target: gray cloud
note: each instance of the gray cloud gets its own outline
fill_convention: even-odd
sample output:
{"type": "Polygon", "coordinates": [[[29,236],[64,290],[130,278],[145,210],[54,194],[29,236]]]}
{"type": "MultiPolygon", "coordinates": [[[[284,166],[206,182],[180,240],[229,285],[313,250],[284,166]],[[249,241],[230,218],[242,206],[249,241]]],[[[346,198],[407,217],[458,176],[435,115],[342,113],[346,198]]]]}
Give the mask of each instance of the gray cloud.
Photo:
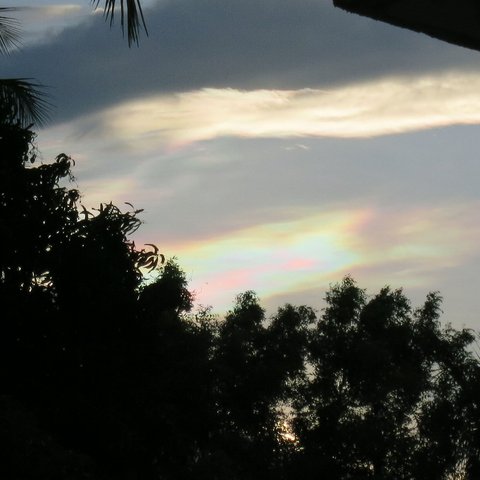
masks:
{"type": "MultiPolygon", "coordinates": [[[[478,128],[474,127],[446,128],[437,136],[440,131],[426,132],[365,140],[301,139],[310,150],[290,149],[296,141],[262,139],[244,140],[227,138],[204,143],[195,148],[152,159],[136,158],[128,163],[130,171],[119,174],[128,179],[134,179],[137,187],[123,196],[113,199],[119,203],[129,201],[146,210],[142,217],[147,221],[141,235],[147,239],[161,231],[161,240],[196,239],[268,222],[291,220],[296,214],[310,210],[319,212],[373,207],[395,211],[418,206],[428,208],[440,205],[475,203],[478,197],[478,163],[471,153],[472,139],[476,138],[478,128]],[[432,143],[438,147],[432,155],[432,143]]],[[[93,180],[106,184],[106,178],[120,167],[113,156],[111,160],[103,158],[99,165],[91,165],[91,171],[79,176],[80,186],[93,180]]],[[[112,200],[104,195],[104,201],[112,200]]]]}
{"type": "Polygon", "coordinates": [[[415,33],[395,28],[336,9],[327,0],[172,0],[161,2],[146,11],[150,36],[141,40],[140,48],[128,49],[118,30],[110,31],[99,16],[94,16],[90,22],[65,30],[50,43],[28,48],[2,61],[5,76],[33,77],[48,86],[57,110],[54,121],[64,120],[131,97],[163,92],[188,90],[203,87],[268,88],[318,87],[364,80],[377,76],[460,67],[477,69],[478,53],[443,43],[415,33]]]}

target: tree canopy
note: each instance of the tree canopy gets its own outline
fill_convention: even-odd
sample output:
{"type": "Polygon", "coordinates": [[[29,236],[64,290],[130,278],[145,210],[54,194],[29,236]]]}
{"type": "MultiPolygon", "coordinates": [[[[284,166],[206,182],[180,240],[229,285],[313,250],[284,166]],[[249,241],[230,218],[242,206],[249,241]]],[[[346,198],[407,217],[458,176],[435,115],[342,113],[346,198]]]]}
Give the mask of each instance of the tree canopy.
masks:
{"type": "Polygon", "coordinates": [[[5,116],[0,122],[0,309],[0,427],[0,475],[4,478],[219,480],[280,479],[478,479],[480,474],[480,364],[474,353],[475,333],[440,323],[441,296],[431,292],[421,307],[414,310],[402,290],[386,288],[371,296],[348,276],[325,293],[325,309],[319,313],[306,306],[284,305],[268,318],[254,291],[242,292],[224,318],[215,317],[207,308],[196,312],[184,273],[174,260],[165,261],[154,245],[138,248],[130,237],[140,226],[139,211],[130,206],[124,210],[108,202],[91,211],[82,206],[79,190],[71,187],[73,160],[61,153],[52,163],[38,164],[33,131],[5,116]]]}

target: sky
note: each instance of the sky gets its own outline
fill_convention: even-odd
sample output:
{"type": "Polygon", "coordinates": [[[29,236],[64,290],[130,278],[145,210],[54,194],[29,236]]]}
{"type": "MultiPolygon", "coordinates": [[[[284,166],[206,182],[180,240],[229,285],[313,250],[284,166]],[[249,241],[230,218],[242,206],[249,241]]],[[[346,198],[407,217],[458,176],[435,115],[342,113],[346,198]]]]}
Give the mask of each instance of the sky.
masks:
{"type": "Polygon", "coordinates": [[[74,172],[84,205],[90,208],[109,201],[128,209],[127,201],[142,209],[143,228],[133,237],[137,245],[154,242],[167,257],[177,257],[200,304],[225,313],[241,291],[255,290],[269,313],[286,302],[322,308],[326,289],[349,274],[372,295],[384,286],[402,287],[414,306],[420,306],[428,292],[439,290],[444,298],[442,320],[458,327],[480,328],[477,295],[480,284],[480,222],[480,164],[477,158],[480,128],[480,53],[338,10],[331,0],[143,0],[149,36],[142,35],[139,46],[129,49],[117,23],[110,29],[88,1],[41,1],[15,14],[23,26],[23,48],[1,59],[1,76],[31,78],[44,85],[54,106],[50,122],[38,132],[38,145],[45,163],[64,151],[76,160],[74,172]]]}

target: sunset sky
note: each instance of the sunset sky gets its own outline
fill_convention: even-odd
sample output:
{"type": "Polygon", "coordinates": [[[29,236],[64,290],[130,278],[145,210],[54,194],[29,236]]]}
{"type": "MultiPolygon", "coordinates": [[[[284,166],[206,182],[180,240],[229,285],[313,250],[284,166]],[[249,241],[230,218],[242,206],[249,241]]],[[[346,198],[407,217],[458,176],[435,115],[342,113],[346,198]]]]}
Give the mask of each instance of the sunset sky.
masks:
{"type": "Polygon", "coordinates": [[[23,49],[1,59],[1,76],[33,78],[45,85],[55,107],[50,123],[39,131],[38,144],[45,162],[64,152],[74,157],[77,182],[87,208],[111,201],[120,206],[127,202],[142,209],[143,228],[135,235],[136,244],[155,243],[167,257],[176,256],[186,273],[199,304],[211,305],[220,313],[231,307],[235,295],[250,288],[256,291],[269,311],[286,302],[321,307],[325,289],[349,273],[371,294],[383,286],[401,287],[417,306],[429,291],[440,290],[444,298],[444,321],[480,329],[477,292],[480,286],[480,161],[480,53],[335,9],[331,0],[143,0],[149,36],[142,35],[140,46],[129,49],[117,23],[111,30],[87,0],[35,2],[36,7],[16,12],[23,26],[23,49]]]}

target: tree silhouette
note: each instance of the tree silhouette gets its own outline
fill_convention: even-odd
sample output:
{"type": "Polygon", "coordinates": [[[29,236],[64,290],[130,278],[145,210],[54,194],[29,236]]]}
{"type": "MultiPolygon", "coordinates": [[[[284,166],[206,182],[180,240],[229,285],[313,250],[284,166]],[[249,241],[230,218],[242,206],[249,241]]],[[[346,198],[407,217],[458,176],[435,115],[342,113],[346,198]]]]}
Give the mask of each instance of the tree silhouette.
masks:
{"type": "Polygon", "coordinates": [[[71,159],[64,155],[59,155],[54,163],[35,167],[27,164],[36,162],[35,151],[32,147],[33,133],[19,124],[0,123],[0,147],[2,152],[0,166],[0,228],[4,240],[0,254],[0,302],[2,310],[0,330],[2,393],[15,396],[39,412],[52,430],[67,438],[69,425],[78,424],[76,443],[81,442],[81,435],[89,435],[94,421],[105,430],[108,417],[100,420],[98,408],[108,406],[108,397],[128,378],[121,373],[128,370],[129,335],[136,320],[135,308],[143,276],[141,270],[155,268],[157,256],[155,251],[138,250],[128,237],[139,225],[136,211],[124,213],[111,204],[101,205],[96,214],[81,209],[78,191],[59,184],[70,176],[71,159]]]}
{"type": "Polygon", "coordinates": [[[284,305],[269,319],[254,292],[241,293],[224,319],[215,318],[208,309],[192,312],[193,298],[183,272],[174,260],[165,261],[154,245],[137,248],[130,235],[140,227],[139,212],[130,205],[126,212],[109,202],[89,211],[81,204],[78,189],[71,188],[73,160],[61,153],[52,163],[38,164],[33,131],[5,116],[0,122],[0,375],[0,477],[17,479],[64,478],[172,480],[341,479],[477,479],[480,471],[480,365],[474,353],[474,332],[440,325],[441,296],[431,292],[421,308],[414,310],[401,290],[384,289],[370,297],[349,276],[326,292],[326,307],[319,316],[310,307],[284,305]]]}
{"type": "Polygon", "coordinates": [[[378,295],[368,299],[364,291],[358,288],[352,279],[347,277],[341,284],[332,287],[326,298],[327,307],[312,334],[309,351],[312,375],[303,388],[304,394],[298,398],[295,430],[303,447],[298,460],[306,478],[313,478],[320,470],[326,478],[370,478],[375,479],[444,478],[456,472],[470,478],[464,467],[471,464],[478,447],[476,441],[465,436],[472,428],[468,425],[475,417],[470,410],[476,400],[470,397],[461,407],[459,401],[467,392],[464,387],[479,374],[479,365],[468,348],[475,338],[469,330],[456,331],[450,327],[441,329],[438,321],[441,297],[431,293],[422,309],[413,312],[401,290],[382,289],[378,295]]]}

